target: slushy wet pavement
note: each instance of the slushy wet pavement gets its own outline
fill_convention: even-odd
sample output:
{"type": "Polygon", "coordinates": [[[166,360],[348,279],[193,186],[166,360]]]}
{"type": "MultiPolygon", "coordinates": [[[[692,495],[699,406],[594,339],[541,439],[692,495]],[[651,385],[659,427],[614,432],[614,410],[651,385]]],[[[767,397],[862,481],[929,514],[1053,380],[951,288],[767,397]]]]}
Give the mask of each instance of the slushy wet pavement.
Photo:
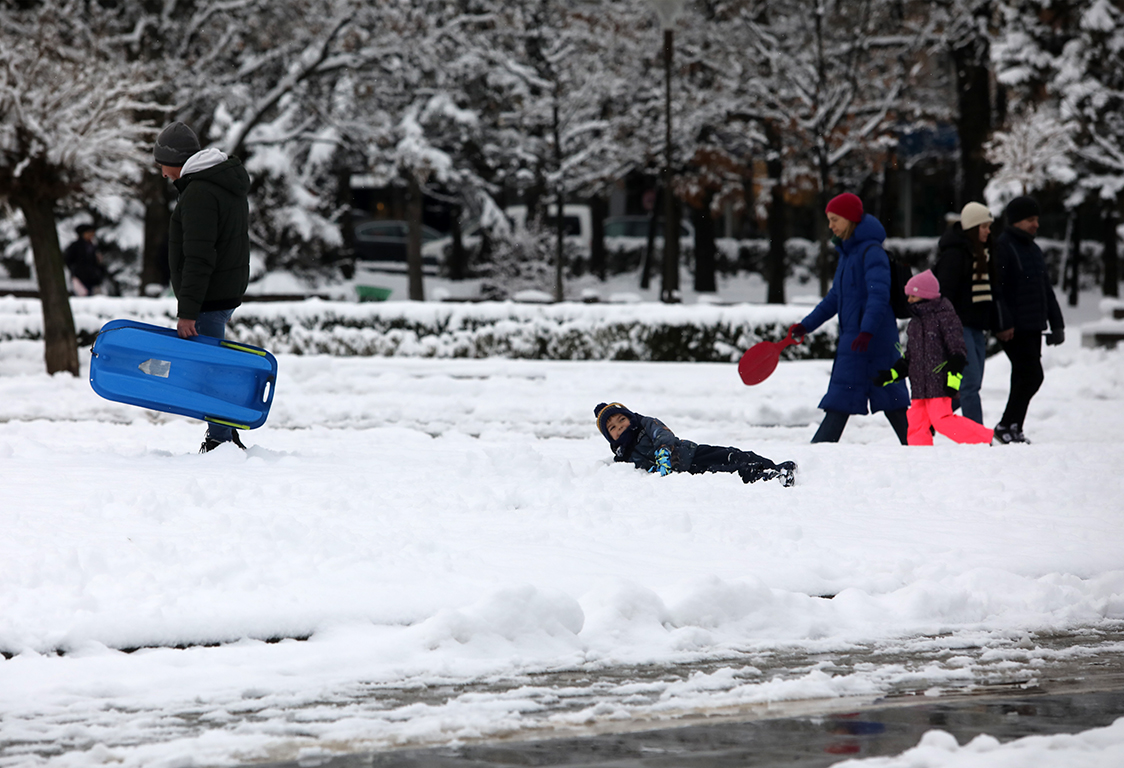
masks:
{"type": "Polygon", "coordinates": [[[928,730],[946,730],[962,744],[983,733],[1004,741],[1037,734],[1073,733],[1107,725],[1124,715],[1124,632],[1091,630],[1078,633],[1036,634],[978,645],[945,637],[916,638],[887,652],[868,646],[819,654],[766,652],[726,661],[727,666],[753,670],[753,677],[798,677],[815,668],[837,676],[871,664],[906,672],[882,694],[818,700],[775,701],[683,711],[653,705],[666,699],[667,686],[699,674],[715,674],[723,663],[669,667],[636,667],[558,672],[483,685],[371,690],[388,709],[444,701],[454,697],[478,697],[483,701],[511,691],[540,705],[536,717],[543,727],[523,727],[506,739],[406,749],[360,750],[350,754],[304,750],[299,759],[266,763],[272,768],[357,768],[361,766],[444,766],[458,768],[519,765],[624,768],[628,766],[782,766],[818,768],[849,758],[894,755],[914,746],[928,730]],[[582,715],[560,726],[559,715],[569,712],[582,715]],[[619,717],[622,701],[632,708],[633,717],[619,717]]]}
{"type": "Polygon", "coordinates": [[[1067,733],[1108,724],[1124,714],[1124,691],[1052,695],[1032,693],[970,697],[928,703],[875,707],[850,713],[730,722],[599,736],[354,755],[324,760],[307,759],[283,765],[306,768],[358,768],[365,766],[404,768],[498,768],[502,766],[580,766],[584,768],[740,768],[782,766],[789,768],[823,768],[845,759],[895,755],[914,746],[929,729],[949,731],[961,744],[983,733],[1005,741],[1029,735],[1067,733]]]}

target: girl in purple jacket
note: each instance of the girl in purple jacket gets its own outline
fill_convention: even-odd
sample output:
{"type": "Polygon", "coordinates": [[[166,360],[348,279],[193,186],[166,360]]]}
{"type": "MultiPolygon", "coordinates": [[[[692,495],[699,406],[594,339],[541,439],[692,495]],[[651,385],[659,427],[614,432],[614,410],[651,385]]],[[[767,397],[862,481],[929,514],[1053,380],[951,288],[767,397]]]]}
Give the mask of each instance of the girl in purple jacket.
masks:
{"type": "Polygon", "coordinates": [[[958,395],[966,360],[962,325],[951,302],[940,295],[940,285],[931,271],[927,270],[907,281],[905,289],[912,317],[907,330],[907,345],[904,356],[889,370],[879,372],[876,383],[885,386],[909,376],[912,402],[907,414],[908,426],[907,439],[908,445],[933,445],[933,429],[959,443],[992,443],[993,430],[962,416],[954,415],[951,400],[958,395]]]}

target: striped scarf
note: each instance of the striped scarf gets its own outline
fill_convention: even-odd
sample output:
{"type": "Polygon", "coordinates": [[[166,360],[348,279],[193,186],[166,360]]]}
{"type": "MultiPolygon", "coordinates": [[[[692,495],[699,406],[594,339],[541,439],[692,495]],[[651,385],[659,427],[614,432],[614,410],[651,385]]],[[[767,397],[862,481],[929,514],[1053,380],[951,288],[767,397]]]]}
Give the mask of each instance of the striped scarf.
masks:
{"type": "Polygon", "coordinates": [[[983,253],[983,258],[976,261],[974,267],[972,279],[972,302],[977,303],[988,302],[992,301],[992,296],[988,269],[989,257],[989,252],[985,249],[983,253]]]}

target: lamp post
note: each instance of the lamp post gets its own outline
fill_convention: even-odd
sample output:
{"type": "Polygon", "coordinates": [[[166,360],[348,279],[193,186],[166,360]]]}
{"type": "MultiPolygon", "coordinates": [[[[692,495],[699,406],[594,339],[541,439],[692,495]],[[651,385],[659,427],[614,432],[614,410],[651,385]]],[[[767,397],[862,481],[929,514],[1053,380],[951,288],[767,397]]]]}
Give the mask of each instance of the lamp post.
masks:
{"type": "Polygon", "coordinates": [[[665,81],[665,160],[662,175],[664,210],[664,237],[663,270],[661,289],[661,301],[670,303],[679,301],[679,224],[676,201],[672,191],[672,172],[673,154],[671,120],[671,85],[674,21],[685,5],[685,0],[651,0],[660,18],[663,34],[665,81]]]}

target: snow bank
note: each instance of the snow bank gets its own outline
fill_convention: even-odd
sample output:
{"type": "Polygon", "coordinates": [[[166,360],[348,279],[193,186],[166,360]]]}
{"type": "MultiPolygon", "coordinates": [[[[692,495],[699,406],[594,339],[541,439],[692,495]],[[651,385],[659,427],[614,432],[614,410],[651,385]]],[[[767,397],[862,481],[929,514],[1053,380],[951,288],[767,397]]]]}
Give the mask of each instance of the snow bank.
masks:
{"type": "Polygon", "coordinates": [[[1030,736],[1003,744],[990,735],[979,735],[963,747],[947,732],[936,730],[927,732],[916,747],[896,756],[843,761],[835,768],[1024,768],[1029,765],[1038,768],[1107,768],[1124,764],[1124,717],[1107,727],[1092,729],[1074,735],[1030,736]]]}
{"type": "MultiPolygon", "coordinates": [[[[238,309],[230,326],[229,337],[270,349],[273,353],[462,358],[501,357],[539,359],[594,360],[736,361],[749,346],[764,339],[782,339],[791,325],[804,317],[808,308],[789,305],[737,306],[636,304],[616,305],[559,304],[402,302],[370,303],[339,302],[314,299],[297,302],[246,303],[238,309]]],[[[112,319],[126,318],[168,327],[174,325],[175,303],[173,299],[125,299],[96,297],[71,301],[81,342],[88,345],[102,325],[112,319]]],[[[39,339],[43,333],[38,301],[9,298],[0,300],[0,340],[39,339]]],[[[800,345],[785,349],[785,359],[828,358],[834,354],[835,324],[828,323],[800,345]]]]}

